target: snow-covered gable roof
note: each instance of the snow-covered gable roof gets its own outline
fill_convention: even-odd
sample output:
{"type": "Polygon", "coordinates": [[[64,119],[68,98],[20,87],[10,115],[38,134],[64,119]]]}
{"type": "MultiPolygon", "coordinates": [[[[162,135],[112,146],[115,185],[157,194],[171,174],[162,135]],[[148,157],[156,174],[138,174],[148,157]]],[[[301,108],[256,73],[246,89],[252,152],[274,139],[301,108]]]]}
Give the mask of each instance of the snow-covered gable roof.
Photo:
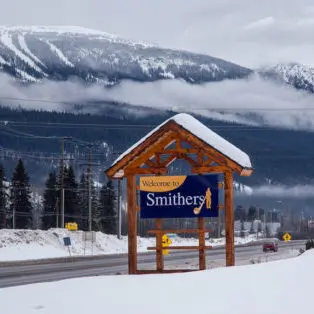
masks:
{"type": "Polygon", "coordinates": [[[204,142],[212,147],[217,151],[236,163],[243,168],[248,169],[252,169],[252,165],[249,156],[241,150],[211,130],[198,120],[189,114],[184,113],[180,113],[170,118],[159,125],[123,153],[112,163],[111,168],[115,165],[139,146],[152,135],[159,130],[159,129],[170,121],[173,121],[192,134],[204,142]]]}

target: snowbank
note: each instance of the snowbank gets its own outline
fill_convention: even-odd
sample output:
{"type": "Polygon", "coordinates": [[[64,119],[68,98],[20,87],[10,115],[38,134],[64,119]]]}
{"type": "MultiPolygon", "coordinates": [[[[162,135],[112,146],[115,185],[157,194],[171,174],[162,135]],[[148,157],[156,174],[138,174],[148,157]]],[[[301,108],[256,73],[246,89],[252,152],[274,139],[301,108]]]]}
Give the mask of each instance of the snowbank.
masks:
{"type": "MultiPolygon", "coordinates": [[[[0,261],[26,260],[58,257],[69,256],[68,248],[64,246],[63,237],[70,237],[71,241],[70,254],[73,256],[96,255],[122,253],[126,253],[128,248],[127,239],[124,235],[120,241],[115,235],[109,235],[99,232],[96,233],[96,241],[84,241],[84,231],[71,232],[65,229],[51,229],[47,231],[41,230],[22,230],[2,229],[0,232],[0,261]]],[[[142,238],[138,237],[138,252],[147,252],[147,246],[155,246],[155,238],[142,238]]],[[[196,245],[198,239],[186,239],[177,237],[171,239],[173,245],[196,245]]],[[[206,239],[206,245],[216,246],[225,244],[225,238],[221,239],[206,239]]],[[[244,238],[236,238],[234,243],[241,244],[254,241],[255,235],[244,238]]]]}
{"type": "Polygon", "coordinates": [[[47,314],[64,313],[70,313],[83,314],[87,313],[142,314],[169,314],[177,313],[184,314],[198,313],[229,314],[273,314],[283,313],[287,314],[304,313],[312,313],[312,291],[310,287],[314,279],[312,268],[314,261],[314,249],[298,257],[286,260],[246,266],[239,266],[228,268],[218,268],[210,270],[182,274],[126,276],[107,276],[94,278],[74,279],[50,283],[46,283],[0,289],[0,302],[2,312],[8,314],[24,314],[43,313],[47,314]],[[162,292],[163,298],[156,302],[156,297],[161,296],[162,292]]]}

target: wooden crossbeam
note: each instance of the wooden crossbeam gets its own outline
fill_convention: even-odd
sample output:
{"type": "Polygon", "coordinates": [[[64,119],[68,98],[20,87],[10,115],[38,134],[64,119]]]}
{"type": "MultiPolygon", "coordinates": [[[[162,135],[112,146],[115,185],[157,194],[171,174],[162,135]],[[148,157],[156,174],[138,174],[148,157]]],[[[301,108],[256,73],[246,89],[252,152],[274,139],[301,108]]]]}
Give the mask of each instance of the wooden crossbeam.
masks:
{"type": "Polygon", "coordinates": [[[253,170],[251,169],[244,169],[242,170],[240,175],[243,176],[251,176],[251,175],[253,172],[253,170]]]}
{"type": "Polygon", "coordinates": [[[204,155],[208,157],[208,159],[204,161],[203,162],[202,166],[208,166],[212,163],[213,163],[212,159],[210,158],[206,155],[204,155]]]}
{"type": "Polygon", "coordinates": [[[231,170],[236,171],[239,175],[243,169],[241,166],[218,151],[204,142],[194,135],[185,130],[181,127],[174,123],[172,125],[171,123],[169,129],[171,129],[175,132],[178,133],[181,138],[188,142],[193,143],[193,146],[199,147],[198,151],[202,151],[208,155],[208,156],[213,157],[213,161],[215,161],[220,164],[226,166],[231,170]]]}
{"type": "Polygon", "coordinates": [[[156,274],[156,273],[160,274],[177,273],[190,272],[194,271],[198,271],[198,269],[165,269],[161,271],[155,270],[137,270],[136,274],[140,274],[138,275],[145,274],[156,274]]]}
{"type": "Polygon", "coordinates": [[[198,165],[203,165],[204,163],[204,158],[203,154],[199,153],[197,155],[197,161],[198,165]]]}
{"type": "Polygon", "coordinates": [[[191,168],[191,172],[195,174],[210,173],[222,173],[226,171],[230,170],[230,169],[224,166],[199,166],[201,167],[196,166],[196,167],[191,168]]]}
{"type": "Polygon", "coordinates": [[[179,155],[178,157],[187,161],[192,167],[196,167],[199,166],[197,162],[190,157],[186,155],[178,153],[180,154],[177,155],[179,155]]]}
{"type": "Polygon", "coordinates": [[[176,153],[185,154],[196,154],[201,151],[200,150],[193,148],[182,148],[178,149],[164,149],[157,151],[161,154],[178,154],[176,153]]]}
{"type": "Polygon", "coordinates": [[[156,153],[155,155],[155,159],[158,166],[161,164],[161,157],[160,153],[156,153]]]}
{"type": "Polygon", "coordinates": [[[156,167],[156,164],[150,160],[148,158],[145,162],[146,165],[152,168],[156,167]]]}
{"type": "Polygon", "coordinates": [[[126,169],[129,168],[134,168],[138,167],[143,164],[149,159],[155,156],[156,163],[159,167],[160,159],[160,155],[158,158],[158,154],[163,150],[166,145],[171,143],[171,142],[175,141],[175,134],[172,132],[167,132],[160,138],[156,139],[154,143],[151,143],[151,146],[146,149],[141,155],[135,156],[129,161],[127,167],[126,165],[126,169]]]}
{"type": "Polygon", "coordinates": [[[163,175],[167,174],[167,168],[165,167],[157,167],[155,168],[130,168],[125,170],[125,175],[131,175],[152,174],[163,174],[163,175]]]}
{"type": "MultiPolygon", "coordinates": [[[[168,247],[164,247],[163,249],[170,250],[198,250],[202,248],[199,246],[166,246],[168,247]]],[[[153,247],[147,247],[147,250],[157,250],[157,247],[155,246],[153,247]]],[[[212,249],[212,246],[205,246],[204,249],[212,249]]]]}
{"type": "Polygon", "coordinates": [[[185,142],[191,146],[191,148],[189,148],[189,152],[187,153],[194,154],[192,153],[197,154],[198,164],[204,166],[211,165],[209,164],[213,163],[214,156],[203,150],[199,147],[195,145],[193,144],[195,143],[188,141],[190,140],[185,139],[185,142]],[[204,157],[207,157],[207,160],[204,160],[204,157]]]}
{"type": "Polygon", "coordinates": [[[176,150],[180,150],[181,148],[181,138],[178,137],[176,140],[176,150]]]}
{"type": "Polygon", "coordinates": [[[191,233],[208,232],[212,232],[212,230],[208,229],[204,230],[200,229],[187,229],[173,230],[169,229],[167,230],[149,230],[148,232],[149,234],[164,233],[174,233],[178,234],[183,233],[191,233]]]}
{"type": "Polygon", "coordinates": [[[163,167],[167,167],[168,166],[176,159],[178,158],[174,155],[172,154],[169,156],[168,156],[165,160],[161,162],[161,166],[163,167]]]}
{"type": "Polygon", "coordinates": [[[162,167],[163,166],[166,166],[170,164],[173,160],[178,159],[183,159],[187,161],[190,165],[196,167],[196,166],[200,166],[202,164],[199,164],[184,152],[176,152],[171,150],[171,152],[167,153],[167,154],[171,155],[163,162],[161,162],[162,167]]]}

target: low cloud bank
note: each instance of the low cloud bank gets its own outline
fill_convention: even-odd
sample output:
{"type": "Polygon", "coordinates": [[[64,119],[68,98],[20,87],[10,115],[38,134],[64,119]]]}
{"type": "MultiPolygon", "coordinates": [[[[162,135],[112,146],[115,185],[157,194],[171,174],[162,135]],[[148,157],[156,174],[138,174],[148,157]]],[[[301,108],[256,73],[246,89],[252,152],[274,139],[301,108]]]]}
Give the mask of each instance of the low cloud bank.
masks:
{"type": "MultiPolygon", "coordinates": [[[[12,106],[21,106],[29,109],[62,110],[73,110],[73,104],[83,104],[89,101],[107,102],[112,101],[138,106],[181,112],[189,112],[220,120],[236,122],[249,125],[254,124],[274,126],[293,129],[314,130],[314,95],[296,90],[292,87],[263,79],[256,74],[247,79],[222,81],[200,85],[192,85],[180,80],[163,80],[155,82],[141,83],[126,81],[111,89],[105,89],[99,85],[94,85],[87,87],[76,81],[59,82],[45,81],[37,84],[22,88],[6,75],[0,75],[0,103],[12,106]]],[[[95,106],[89,110],[95,113],[95,106]]],[[[90,109],[85,107],[84,112],[90,109]]]]}

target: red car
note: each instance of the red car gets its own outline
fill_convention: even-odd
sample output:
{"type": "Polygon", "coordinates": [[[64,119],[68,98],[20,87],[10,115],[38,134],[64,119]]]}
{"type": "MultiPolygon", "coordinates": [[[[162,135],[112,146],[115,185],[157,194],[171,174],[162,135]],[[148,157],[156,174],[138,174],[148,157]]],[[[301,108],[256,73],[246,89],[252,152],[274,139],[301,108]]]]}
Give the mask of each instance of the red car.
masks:
{"type": "Polygon", "coordinates": [[[265,241],[263,244],[263,252],[271,251],[276,252],[278,251],[278,243],[275,241],[265,241]]]}

